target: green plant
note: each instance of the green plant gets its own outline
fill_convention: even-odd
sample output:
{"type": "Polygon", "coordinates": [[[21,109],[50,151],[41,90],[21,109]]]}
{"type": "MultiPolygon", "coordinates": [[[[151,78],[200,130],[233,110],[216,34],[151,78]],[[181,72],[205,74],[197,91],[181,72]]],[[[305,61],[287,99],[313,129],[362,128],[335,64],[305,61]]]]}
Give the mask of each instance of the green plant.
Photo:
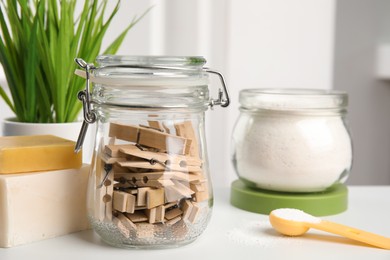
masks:
{"type": "MultiPolygon", "coordinates": [[[[11,96],[8,96],[1,85],[0,94],[4,100],[14,112],[20,122],[36,122],[47,123],[54,122],[58,123],[75,121],[81,109],[81,103],[77,99],[77,94],[84,86],[84,81],[73,74],[77,66],[73,59],[79,57],[91,62],[100,53],[103,38],[114,17],[119,9],[120,0],[116,1],[116,7],[106,16],[107,0],[86,0],[79,15],[75,12],[76,0],[0,0],[0,61],[4,70],[11,96]]],[[[140,18],[135,17],[123,31],[103,53],[108,54],[115,54],[130,29],[146,14],[147,10],[140,18]]]]}

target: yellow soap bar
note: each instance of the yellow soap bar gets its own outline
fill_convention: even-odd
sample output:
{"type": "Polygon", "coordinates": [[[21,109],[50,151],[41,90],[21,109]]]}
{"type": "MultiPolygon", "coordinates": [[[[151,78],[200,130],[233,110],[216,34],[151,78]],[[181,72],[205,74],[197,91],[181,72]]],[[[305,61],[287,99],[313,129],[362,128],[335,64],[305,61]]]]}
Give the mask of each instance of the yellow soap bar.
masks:
{"type": "Polygon", "coordinates": [[[41,171],[58,170],[65,169],[80,168],[82,164],[82,153],[74,153],[75,142],[52,135],[37,135],[33,136],[14,136],[0,137],[0,174],[22,173],[41,171]]]}

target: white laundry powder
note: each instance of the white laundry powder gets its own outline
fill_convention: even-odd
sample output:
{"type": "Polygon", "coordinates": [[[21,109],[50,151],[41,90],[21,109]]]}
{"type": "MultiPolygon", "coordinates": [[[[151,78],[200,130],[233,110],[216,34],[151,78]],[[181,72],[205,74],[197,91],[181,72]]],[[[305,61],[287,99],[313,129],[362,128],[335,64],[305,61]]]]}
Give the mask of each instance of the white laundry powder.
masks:
{"type": "Polygon", "coordinates": [[[303,241],[298,238],[294,237],[290,237],[284,236],[276,232],[272,227],[269,221],[262,221],[244,220],[236,227],[226,232],[227,238],[234,243],[245,246],[252,246],[256,247],[267,248],[285,246],[294,246],[301,245],[303,241]]]}
{"type": "Polygon", "coordinates": [[[350,169],[352,160],[352,149],[349,134],[340,115],[329,115],[291,114],[285,115],[281,113],[265,112],[261,113],[243,113],[237,122],[233,136],[234,153],[233,160],[237,173],[241,178],[250,182],[257,187],[271,190],[293,192],[308,192],[321,191],[329,187],[338,181],[344,181],[350,169]]]}
{"type": "Polygon", "coordinates": [[[304,212],[304,211],[298,209],[286,208],[282,208],[274,210],[270,213],[277,217],[287,220],[299,222],[317,223],[321,223],[321,219],[313,216],[304,212]]]}

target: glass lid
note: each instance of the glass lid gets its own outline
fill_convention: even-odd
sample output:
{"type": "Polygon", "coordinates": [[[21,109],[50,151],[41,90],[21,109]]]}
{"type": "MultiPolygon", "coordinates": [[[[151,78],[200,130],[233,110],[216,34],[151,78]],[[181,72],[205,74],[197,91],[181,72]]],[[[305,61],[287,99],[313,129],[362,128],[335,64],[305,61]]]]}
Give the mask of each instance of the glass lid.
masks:
{"type": "Polygon", "coordinates": [[[343,91],[323,89],[245,89],[240,92],[239,101],[243,109],[258,109],[281,110],[290,110],[313,109],[346,109],[348,105],[348,97],[347,93],[343,91]]]}

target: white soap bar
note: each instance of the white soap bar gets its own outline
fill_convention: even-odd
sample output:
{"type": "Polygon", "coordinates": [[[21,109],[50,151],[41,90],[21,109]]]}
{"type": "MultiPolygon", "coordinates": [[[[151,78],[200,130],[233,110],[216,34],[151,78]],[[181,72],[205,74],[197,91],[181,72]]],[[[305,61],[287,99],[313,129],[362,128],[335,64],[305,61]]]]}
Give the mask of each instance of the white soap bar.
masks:
{"type": "Polygon", "coordinates": [[[87,229],[89,227],[88,223],[86,205],[86,197],[89,166],[85,164],[79,169],[73,169],[21,174],[0,175],[0,247],[11,247],[41,240],[51,238],[70,233],[87,229]]]}

